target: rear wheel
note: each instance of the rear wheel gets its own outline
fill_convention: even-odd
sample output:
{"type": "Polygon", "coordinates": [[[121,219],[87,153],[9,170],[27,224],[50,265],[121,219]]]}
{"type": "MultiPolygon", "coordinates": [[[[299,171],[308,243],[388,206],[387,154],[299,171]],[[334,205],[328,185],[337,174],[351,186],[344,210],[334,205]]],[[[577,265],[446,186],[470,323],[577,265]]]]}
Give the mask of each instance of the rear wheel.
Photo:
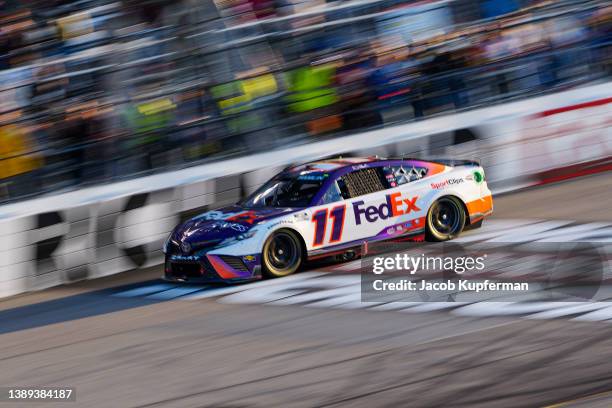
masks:
{"type": "Polygon", "coordinates": [[[266,241],[263,248],[262,255],[263,272],[266,277],[280,277],[292,274],[298,270],[303,260],[303,251],[301,241],[295,232],[288,230],[279,230],[271,235],[266,241]]]}
{"type": "Polygon", "coordinates": [[[449,196],[440,198],[431,206],[427,215],[427,239],[435,241],[444,241],[452,239],[458,236],[462,231],[465,225],[466,215],[460,200],[455,197],[449,196]]]}

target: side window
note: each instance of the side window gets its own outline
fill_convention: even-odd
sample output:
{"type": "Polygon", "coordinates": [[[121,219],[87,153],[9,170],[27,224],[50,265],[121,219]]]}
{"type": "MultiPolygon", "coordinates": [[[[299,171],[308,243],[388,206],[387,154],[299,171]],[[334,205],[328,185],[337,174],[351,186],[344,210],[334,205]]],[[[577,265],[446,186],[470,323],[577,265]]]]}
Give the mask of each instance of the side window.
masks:
{"type": "Polygon", "coordinates": [[[362,169],[356,170],[339,178],[338,184],[342,198],[351,198],[360,196],[383,190],[389,187],[389,183],[384,176],[381,168],[366,168],[362,169]]]}
{"type": "Polygon", "coordinates": [[[343,199],[348,199],[351,197],[345,181],[343,177],[342,177],[337,180],[337,184],[341,195],[343,199]]]}
{"type": "Polygon", "coordinates": [[[322,204],[327,204],[335,202],[340,201],[344,198],[343,197],[340,192],[337,182],[333,182],[330,186],[327,191],[324,195],[322,199],[322,204]]]}
{"type": "Polygon", "coordinates": [[[397,185],[401,185],[410,182],[423,178],[427,173],[427,168],[421,167],[390,166],[396,181],[397,185]]]}

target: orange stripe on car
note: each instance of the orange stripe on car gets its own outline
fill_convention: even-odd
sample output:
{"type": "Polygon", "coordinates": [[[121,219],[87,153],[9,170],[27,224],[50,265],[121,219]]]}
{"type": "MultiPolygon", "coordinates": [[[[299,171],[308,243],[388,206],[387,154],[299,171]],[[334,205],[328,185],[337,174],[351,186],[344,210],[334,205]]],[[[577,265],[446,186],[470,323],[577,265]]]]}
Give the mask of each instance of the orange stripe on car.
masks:
{"type": "Polygon", "coordinates": [[[491,213],[493,209],[493,203],[492,196],[488,195],[479,199],[466,203],[466,206],[468,210],[470,217],[476,216],[487,215],[491,213]]]}

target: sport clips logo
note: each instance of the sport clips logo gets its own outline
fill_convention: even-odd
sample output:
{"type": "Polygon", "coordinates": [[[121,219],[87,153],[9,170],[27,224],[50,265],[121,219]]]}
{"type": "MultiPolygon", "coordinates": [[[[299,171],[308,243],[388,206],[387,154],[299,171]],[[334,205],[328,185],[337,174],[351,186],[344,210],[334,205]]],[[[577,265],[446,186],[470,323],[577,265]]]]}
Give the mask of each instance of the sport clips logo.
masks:
{"type": "Polygon", "coordinates": [[[441,189],[446,187],[450,185],[455,185],[460,184],[464,182],[464,178],[451,178],[445,180],[441,182],[433,183],[431,183],[431,188],[434,189],[441,189]]]}
{"type": "Polygon", "coordinates": [[[364,207],[364,201],[357,201],[352,203],[356,224],[361,225],[363,215],[367,222],[375,222],[378,220],[384,220],[389,218],[407,214],[413,211],[420,211],[420,208],[416,204],[419,196],[405,199],[401,197],[401,193],[387,194],[385,202],[377,206],[375,205],[364,207]]]}

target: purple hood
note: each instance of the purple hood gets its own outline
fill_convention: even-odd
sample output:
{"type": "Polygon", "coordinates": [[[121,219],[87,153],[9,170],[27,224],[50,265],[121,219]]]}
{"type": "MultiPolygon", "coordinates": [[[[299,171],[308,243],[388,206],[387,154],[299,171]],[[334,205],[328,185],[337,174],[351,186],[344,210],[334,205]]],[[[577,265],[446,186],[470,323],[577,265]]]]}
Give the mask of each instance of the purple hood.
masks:
{"type": "Polygon", "coordinates": [[[294,208],[244,208],[237,205],[231,206],[209,211],[194,217],[177,226],[171,236],[172,240],[179,244],[187,243],[194,249],[215,246],[223,240],[246,232],[261,222],[267,220],[286,215],[299,210],[294,208]]]}

